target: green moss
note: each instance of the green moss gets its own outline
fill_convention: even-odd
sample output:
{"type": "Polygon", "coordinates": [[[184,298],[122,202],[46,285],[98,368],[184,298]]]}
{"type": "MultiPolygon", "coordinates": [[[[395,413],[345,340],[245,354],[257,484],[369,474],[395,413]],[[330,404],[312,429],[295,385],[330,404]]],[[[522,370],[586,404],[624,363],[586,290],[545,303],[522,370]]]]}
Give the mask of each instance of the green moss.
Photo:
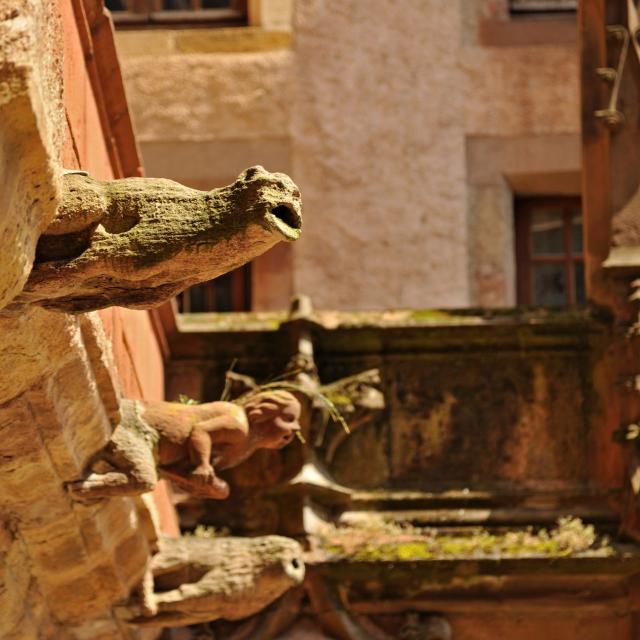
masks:
{"type": "Polygon", "coordinates": [[[426,309],[412,310],[409,315],[409,319],[415,321],[431,321],[445,324],[452,322],[457,322],[461,320],[463,316],[438,310],[426,309]]]}
{"type": "Polygon", "coordinates": [[[568,517],[560,519],[556,527],[550,531],[543,529],[535,532],[530,529],[524,529],[493,533],[481,528],[476,528],[456,534],[443,534],[435,529],[419,529],[386,523],[370,523],[364,527],[346,527],[327,530],[320,538],[320,548],[329,555],[347,558],[354,561],[375,562],[414,561],[419,560],[494,557],[514,558],[532,556],[563,557],[587,551],[597,551],[604,555],[610,555],[611,550],[606,539],[597,539],[593,526],[583,524],[579,519],[568,517]]]}
{"type": "Polygon", "coordinates": [[[336,405],[349,405],[353,402],[350,397],[346,395],[337,393],[335,394],[330,393],[326,393],[325,396],[326,398],[336,405]]]}

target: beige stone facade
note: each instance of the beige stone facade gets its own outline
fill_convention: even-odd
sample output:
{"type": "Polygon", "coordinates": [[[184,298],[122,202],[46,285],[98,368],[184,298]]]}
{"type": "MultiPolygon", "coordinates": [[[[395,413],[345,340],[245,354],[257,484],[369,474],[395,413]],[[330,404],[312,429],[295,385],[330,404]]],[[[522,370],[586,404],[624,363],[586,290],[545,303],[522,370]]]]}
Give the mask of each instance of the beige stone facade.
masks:
{"type": "MultiPolygon", "coordinates": [[[[514,196],[580,193],[578,77],[575,15],[510,18],[507,1],[470,0],[451,2],[412,0],[396,5],[385,2],[292,0],[291,23],[286,11],[270,22],[237,29],[122,31],[117,35],[129,100],[148,175],[164,175],[207,189],[230,181],[242,167],[258,163],[273,171],[288,171],[302,189],[306,217],[304,239],[294,248],[280,248],[256,261],[253,272],[253,308],[283,308],[291,292],[312,294],[317,307],[351,309],[420,307],[508,306],[515,304],[514,196]]],[[[254,4],[265,12],[282,10],[285,3],[266,0],[254,4]]]]}

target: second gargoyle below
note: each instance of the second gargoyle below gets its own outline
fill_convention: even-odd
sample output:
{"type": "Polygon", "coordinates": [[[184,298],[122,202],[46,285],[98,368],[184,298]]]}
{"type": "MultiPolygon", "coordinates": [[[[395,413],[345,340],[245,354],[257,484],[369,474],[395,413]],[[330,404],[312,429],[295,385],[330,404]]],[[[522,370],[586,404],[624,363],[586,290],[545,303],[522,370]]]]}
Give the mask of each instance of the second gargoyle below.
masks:
{"type": "Polygon", "coordinates": [[[38,241],[34,265],[23,291],[15,300],[15,305],[33,304],[67,312],[84,312],[111,306],[121,306],[143,309],[157,306],[190,286],[213,279],[238,267],[263,253],[281,240],[292,241],[299,237],[302,223],[300,192],[286,174],[269,172],[258,166],[245,170],[232,185],[210,191],[198,191],[167,179],[131,178],[102,182],[77,173],[62,175],[62,195],[57,215],[38,241]]]}
{"type": "Polygon", "coordinates": [[[258,449],[279,449],[291,442],[299,430],[300,402],[290,393],[281,389],[256,393],[236,403],[220,401],[196,405],[157,401],[124,400],[121,405],[121,419],[106,447],[96,455],[89,474],[82,480],[68,483],[67,487],[74,498],[89,501],[105,497],[138,495],[154,489],[160,476],[172,480],[190,494],[203,498],[224,499],[229,495],[229,485],[216,475],[216,471],[236,467],[258,449]]]}

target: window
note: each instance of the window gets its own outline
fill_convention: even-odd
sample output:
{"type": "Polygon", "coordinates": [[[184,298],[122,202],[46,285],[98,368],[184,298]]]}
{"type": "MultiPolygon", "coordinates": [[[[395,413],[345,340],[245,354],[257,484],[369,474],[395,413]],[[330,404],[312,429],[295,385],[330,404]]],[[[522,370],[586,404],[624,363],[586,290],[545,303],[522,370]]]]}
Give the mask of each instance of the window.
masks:
{"type": "Polygon", "coordinates": [[[180,26],[218,24],[222,26],[247,25],[247,0],[106,0],[105,6],[111,11],[115,23],[119,26],[143,27],[180,26]]]}
{"type": "Polygon", "coordinates": [[[579,198],[559,197],[555,198],[531,198],[516,201],[516,250],[518,303],[526,305],[557,306],[583,304],[585,300],[581,207],[579,198]]]}
{"type": "Polygon", "coordinates": [[[577,8],[577,0],[509,0],[509,10],[512,15],[535,15],[566,12],[575,12],[577,8]]]}
{"type": "Polygon", "coordinates": [[[208,282],[189,288],[177,296],[178,309],[180,313],[223,312],[236,311],[249,311],[251,307],[251,264],[246,265],[208,282]]]}

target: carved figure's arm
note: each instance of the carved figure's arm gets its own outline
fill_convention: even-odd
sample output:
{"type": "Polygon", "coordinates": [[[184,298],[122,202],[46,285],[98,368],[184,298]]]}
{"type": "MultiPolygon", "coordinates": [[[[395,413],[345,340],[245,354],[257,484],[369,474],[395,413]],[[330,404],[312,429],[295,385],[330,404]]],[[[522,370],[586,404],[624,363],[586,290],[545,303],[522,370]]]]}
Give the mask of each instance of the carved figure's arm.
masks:
{"type": "Polygon", "coordinates": [[[223,415],[196,423],[193,428],[187,442],[191,459],[196,466],[194,470],[200,468],[207,468],[212,466],[211,456],[212,452],[212,444],[215,443],[218,447],[241,446],[247,436],[246,427],[231,415],[223,415]]]}

